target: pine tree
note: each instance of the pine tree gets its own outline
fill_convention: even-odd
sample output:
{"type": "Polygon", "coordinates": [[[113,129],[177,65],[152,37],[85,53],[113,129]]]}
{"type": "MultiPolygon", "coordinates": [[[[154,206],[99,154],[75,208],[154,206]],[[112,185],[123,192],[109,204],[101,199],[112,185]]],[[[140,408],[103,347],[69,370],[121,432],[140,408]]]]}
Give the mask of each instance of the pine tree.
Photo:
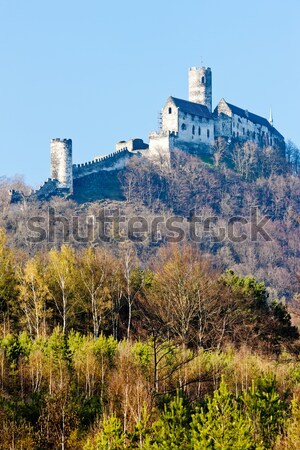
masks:
{"type": "Polygon", "coordinates": [[[144,450],[180,450],[184,449],[186,450],[191,449],[190,444],[189,428],[190,416],[188,408],[184,403],[183,397],[178,394],[169,404],[164,404],[164,410],[159,419],[153,424],[152,431],[152,439],[147,439],[143,447],[144,450]]]}
{"type": "Polygon", "coordinates": [[[265,448],[268,449],[272,449],[278,435],[283,430],[285,416],[287,408],[286,403],[281,399],[277,390],[277,384],[274,376],[272,374],[259,378],[256,384],[253,384],[252,388],[244,396],[244,400],[248,415],[254,426],[255,437],[256,441],[263,441],[265,448]]]}
{"type": "Polygon", "coordinates": [[[300,448],[300,402],[299,393],[297,397],[296,393],[291,403],[291,417],[287,420],[286,425],[286,430],[284,438],[279,439],[275,448],[277,450],[299,450],[300,448]]]}
{"type": "Polygon", "coordinates": [[[125,447],[125,437],[122,430],[122,426],[120,420],[114,416],[109,417],[104,417],[100,425],[100,430],[93,437],[89,438],[83,448],[83,450],[122,450],[127,447],[125,447]]]}
{"type": "Polygon", "coordinates": [[[263,447],[254,443],[252,436],[252,428],[251,421],[243,415],[241,410],[237,401],[228,390],[226,384],[222,381],[219,389],[215,391],[213,398],[208,400],[206,408],[202,408],[199,412],[193,415],[191,427],[191,442],[193,450],[241,450],[262,449],[263,447]]]}

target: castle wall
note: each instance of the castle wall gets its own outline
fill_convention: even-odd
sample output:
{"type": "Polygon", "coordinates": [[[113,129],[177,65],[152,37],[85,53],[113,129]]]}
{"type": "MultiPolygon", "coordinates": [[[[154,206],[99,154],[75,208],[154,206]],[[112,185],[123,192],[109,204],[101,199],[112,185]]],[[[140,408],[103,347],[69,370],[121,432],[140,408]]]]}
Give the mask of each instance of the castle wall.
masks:
{"type": "MultiPolygon", "coordinates": [[[[33,199],[38,199],[45,200],[52,196],[52,195],[56,195],[60,189],[59,188],[59,183],[57,179],[54,179],[48,178],[39,188],[32,192],[31,193],[30,197],[33,199]]],[[[62,192],[66,192],[68,190],[65,188],[61,188],[62,192]]]]}
{"type": "Polygon", "coordinates": [[[74,179],[74,188],[73,199],[78,202],[81,203],[100,200],[100,199],[123,200],[125,199],[122,191],[122,170],[112,170],[110,171],[104,171],[92,173],[85,176],[74,179]]]}
{"type": "Polygon", "coordinates": [[[171,134],[167,131],[163,131],[159,133],[153,132],[149,134],[149,150],[145,152],[145,156],[154,162],[158,163],[160,165],[170,165],[170,152],[171,148],[174,148],[174,142],[176,134],[171,134]]]}
{"type": "Polygon", "coordinates": [[[205,118],[198,116],[185,113],[179,111],[179,128],[177,140],[187,143],[212,145],[214,140],[214,120],[205,118]]]}
{"type": "Polygon", "coordinates": [[[226,138],[232,137],[232,118],[222,113],[219,117],[215,117],[215,138],[222,136],[223,137],[228,137],[226,138]]]}
{"type": "Polygon", "coordinates": [[[72,192],[73,183],[72,174],[72,139],[52,139],[50,144],[51,156],[51,178],[59,181],[59,187],[68,189],[72,192]]]}
{"type": "Polygon", "coordinates": [[[101,171],[107,171],[118,170],[124,168],[129,158],[135,155],[135,153],[129,152],[127,148],[123,148],[111,154],[97,158],[91,161],[81,164],[73,165],[73,179],[78,178],[94,173],[101,171]]]}

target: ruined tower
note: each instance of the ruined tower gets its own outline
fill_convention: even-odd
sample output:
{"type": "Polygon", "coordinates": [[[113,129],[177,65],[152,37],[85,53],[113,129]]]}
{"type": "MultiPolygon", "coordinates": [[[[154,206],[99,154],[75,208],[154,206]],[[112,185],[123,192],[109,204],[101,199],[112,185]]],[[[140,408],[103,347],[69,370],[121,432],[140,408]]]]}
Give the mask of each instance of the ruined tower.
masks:
{"type": "Polygon", "coordinates": [[[73,190],[73,185],[72,162],[72,139],[61,139],[57,138],[51,140],[50,148],[51,150],[51,178],[58,180],[60,188],[68,189],[71,193],[73,190]]]}
{"type": "Polygon", "coordinates": [[[193,67],[189,69],[189,101],[207,106],[210,112],[212,112],[212,75],[211,68],[199,67],[193,67]]]}

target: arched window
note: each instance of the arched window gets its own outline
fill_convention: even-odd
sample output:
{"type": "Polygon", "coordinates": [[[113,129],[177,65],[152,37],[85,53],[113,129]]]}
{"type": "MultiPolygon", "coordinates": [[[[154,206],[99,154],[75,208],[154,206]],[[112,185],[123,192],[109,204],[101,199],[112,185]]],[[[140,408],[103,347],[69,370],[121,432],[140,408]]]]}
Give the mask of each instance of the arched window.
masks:
{"type": "Polygon", "coordinates": [[[193,136],[195,133],[195,126],[193,124],[192,131],[193,136]]]}
{"type": "Polygon", "coordinates": [[[173,108],[169,107],[168,112],[170,114],[172,114],[172,109],[173,108]]]}
{"type": "Polygon", "coordinates": [[[182,123],[181,128],[182,130],[186,130],[186,126],[185,123],[182,123]]]}
{"type": "Polygon", "coordinates": [[[211,137],[210,136],[210,131],[211,130],[207,129],[207,138],[211,137]]]}
{"type": "Polygon", "coordinates": [[[201,133],[201,128],[199,125],[198,130],[198,134],[200,137],[201,133]]]}
{"type": "Polygon", "coordinates": [[[204,83],[205,85],[205,77],[203,76],[201,81],[203,85],[204,83]]]}

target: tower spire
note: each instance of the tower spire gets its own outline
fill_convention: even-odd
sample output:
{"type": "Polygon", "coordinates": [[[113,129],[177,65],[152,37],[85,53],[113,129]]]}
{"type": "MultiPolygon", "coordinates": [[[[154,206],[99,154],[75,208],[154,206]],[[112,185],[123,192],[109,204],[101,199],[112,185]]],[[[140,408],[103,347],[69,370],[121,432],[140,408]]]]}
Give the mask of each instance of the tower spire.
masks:
{"type": "Polygon", "coordinates": [[[270,108],[269,122],[272,127],[273,127],[273,122],[274,124],[273,119],[272,109],[270,108]]]}

